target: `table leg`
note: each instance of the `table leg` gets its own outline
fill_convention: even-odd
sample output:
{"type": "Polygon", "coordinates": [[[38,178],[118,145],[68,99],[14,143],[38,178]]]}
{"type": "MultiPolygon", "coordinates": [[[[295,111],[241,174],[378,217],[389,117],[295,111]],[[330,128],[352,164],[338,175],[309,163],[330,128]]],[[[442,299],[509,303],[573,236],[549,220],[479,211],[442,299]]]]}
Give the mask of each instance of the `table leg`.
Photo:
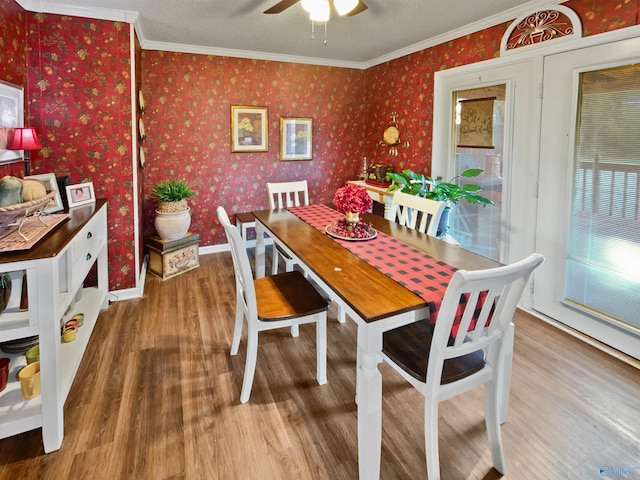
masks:
{"type": "Polygon", "coordinates": [[[255,256],[255,274],[256,278],[260,278],[265,276],[265,244],[264,240],[265,230],[263,225],[258,221],[256,221],[255,229],[256,233],[255,256]]]}
{"type": "MultiPolygon", "coordinates": [[[[62,386],[61,349],[60,325],[54,311],[30,305],[36,315],[39,325],[39,342],[41,365],[40,379],[41,387],[41,400],[42,434],[44,450],[47,453],[58,450],[61,446],[64,434],[64,408],[65,398],[62,386]]],[[[43,274],[43,270],[39,269],[37,278],[36,271],[27,270],[27,278],[29,285],[37,285],[38,305],[53,305],[58,301],[57,284],[53,285],[50,280],[57,272],[43,274]]],[[[47,266],[51,265],[50,261],[47,266]]]]}
{"type": "Polygon", "coordinates": [[[378,480],[380,476],[381,442],[382,408],[382,378],[377,366],[381,359],[382,336],[381,332],[369,332],[367,326],[359,325],[358,332],[358,349],[356,389],[358,432],[358,452],[359,480],[378,480]]]}
{"type": "Polygon", "coordinates": [[[503,376],[498,380],[501,384],[497,387],[501,392],[499,402],[499,410],[500,424],[504,423],[506,419],[510,386],[510,380],[513,355],[514,333],[514,324],[510,323],[509,327],[505,330],[505,336],[504,340],[505,344],[502,350],[503,354],[499,359],[498,362],[504,365],[503,370],[503,376]]]}
{"type": "Polygon", "coordinates": [[[391,195],[385,195],[384,198],[384,218],[391,221],[395,221],[395,218],[393,218],[393,211],[392,206],[393,196],[391,195]]]}

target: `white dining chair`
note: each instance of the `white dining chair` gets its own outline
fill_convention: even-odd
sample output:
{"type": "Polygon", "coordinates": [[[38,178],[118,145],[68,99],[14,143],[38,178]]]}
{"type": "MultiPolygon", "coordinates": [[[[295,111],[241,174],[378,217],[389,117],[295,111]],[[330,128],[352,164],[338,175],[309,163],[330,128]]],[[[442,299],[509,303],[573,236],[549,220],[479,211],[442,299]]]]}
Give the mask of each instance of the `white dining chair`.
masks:
{"type": "MultiPolygon", "coordinates": [[[[271,210],[287,208],[305,205],[309,205],[308,185],[306,180],[301,181],[279,182],[267,182],[267,189],[270,208],[271,210]]],[[[279,264],[279,255],[284,259],[286,271],[292,271],[296,261],[274,242],[272,262],[272,275],[278,274],[279,264]]],[[[338,305],[337,319],[340,324],[346,322],[346,313],[342,307],[338,305]]],[[[298,331],[297,324],[292,325],[292,336],[298,336],[298,331]]]]}
{"type": "Polygon", "coordinates": [[[515,309],[532,273],[545,259],[541,254],[532,254],[528,258],[507,266],[477,271],[456,270],[448,286],[434,326],[426,319],[383,333],[383,357],[399,374],[424,395],[424,414],[427,472],[429,480],[439,480],[440,474],[438,439],[438,403],[477,386],[485,385],[485,421],[494,468],[504,475],[506,468],[499,425],[504,419],[513,345],[513,328],[512,319],[515,309]]]}
{"type": "Polygon", "coordinates": [[[434,237],[436,237],[441,217],[446,205],[445,202],[437,201],[397,191],[394,195],[392,201],[392,218],[397,220],[397,222],[403,225],[434,237]]]}
{"type": "MultiPolygon", "coordinates": [[[[309,205],[309,198],[307,180],[302,181],[280,182],[267,182],[267,190],[269,201],[269,205],[271,210],[287,208],[304,205],[309,205]]],[[[292,271],[296,262],[285,252],[274,243],[272,265],[272,274],[277,274],[279,266],[279,255],[285,260],[285,271],[292,271]]]]}
{"type": "Polygon", "coordinates": [[[257,362],[258,332],[307,323],[316,323],[316,374],[318,383],[322,385],[326,383],[326,346],[327,302],[303,276],[298,270],[265,277],[254,280],[246,248],[238,228],[230,223],[228,215],[223,207],[219,206],[217,210],[217,216],[225,231],[231,249],[236,283],[236,310],[235,323],[231,348],[231,355],[236,355],[238,351],[245,319],[247,326],[247,353],[240,401],[245,404],[249,399],[257,362]]]}

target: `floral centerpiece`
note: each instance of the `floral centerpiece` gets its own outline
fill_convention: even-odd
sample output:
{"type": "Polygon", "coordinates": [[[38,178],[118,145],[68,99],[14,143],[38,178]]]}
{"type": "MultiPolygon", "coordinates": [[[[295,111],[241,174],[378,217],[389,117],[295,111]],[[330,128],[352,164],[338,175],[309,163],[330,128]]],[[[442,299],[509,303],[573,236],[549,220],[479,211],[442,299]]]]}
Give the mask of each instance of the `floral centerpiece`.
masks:
{"type": "Polygon", "coordinates": [[[365,188],[358,185],[348,184],[336,190],[333,201],[338,211],[345,214],[348,220],[358,221],[360,213],[364,213],[368,211],[372,208],[372,200],[365,188]]]}
{"type": "Polygon", "coordinates": [[[365,188],[358,185],[348,184],[336,191],[333,201],[338,211],[344,214],[345,218],[340,219],[331,225],[331,232],[341,237],[348,239],[367,239],[372,237],[372,231],[370,225],[360,220],[359,215],[368,211],[372,208],[372,201],[365,188]]]}

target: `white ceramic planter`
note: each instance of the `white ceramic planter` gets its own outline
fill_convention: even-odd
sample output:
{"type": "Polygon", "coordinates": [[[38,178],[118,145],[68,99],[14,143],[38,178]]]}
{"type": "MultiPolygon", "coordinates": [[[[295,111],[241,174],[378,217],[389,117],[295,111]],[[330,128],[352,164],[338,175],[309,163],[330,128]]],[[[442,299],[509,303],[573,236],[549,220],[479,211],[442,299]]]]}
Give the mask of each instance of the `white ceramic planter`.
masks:
{"type": "Polygon", "coordinates": [[[155,228],[158,235],[161,239],[170,241],[180,239],[185,236],[189,229],[191,221],[190,209],[178,212],[160,212],[156,210],[156,216],[154,222],[155,228]]]}

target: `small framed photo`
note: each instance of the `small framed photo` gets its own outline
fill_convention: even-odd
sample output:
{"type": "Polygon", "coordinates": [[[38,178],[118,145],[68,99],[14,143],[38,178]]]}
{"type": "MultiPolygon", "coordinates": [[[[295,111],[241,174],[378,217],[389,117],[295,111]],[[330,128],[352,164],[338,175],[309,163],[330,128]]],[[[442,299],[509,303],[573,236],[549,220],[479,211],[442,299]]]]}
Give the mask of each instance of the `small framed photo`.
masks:
{"type": "Polygon", "coordinates": [[[69,207],[71,208],[89,203],[94,203],[96,199],[95,198],[94,188],[92,182],[65,186],[69,207]]]}
{"type": "Polygon", "coordinates": [[[231,152],[255,152],[268,151],[268,107],[241,106],[237,106],[231,105],[231,152]]]}
{"type": "Polygon", "coordinates": [[[33,179],[41,181],[44,185],[47,191],[54,191],[56,192],[55,196],[44,210],[47,213],[52,213],[60,211],[64,209],[64,206],[61,195],[56,177],[54,173],[47,173],[45,174],[41,174],[26,176],[23,178],[28,179],[33,179]]]}
{"type": "Polygon", "coordinates": [[[280,160],[284,161],[293,160],[312,160],[312,118],[288,117],[280,117],[280,160]]]}

